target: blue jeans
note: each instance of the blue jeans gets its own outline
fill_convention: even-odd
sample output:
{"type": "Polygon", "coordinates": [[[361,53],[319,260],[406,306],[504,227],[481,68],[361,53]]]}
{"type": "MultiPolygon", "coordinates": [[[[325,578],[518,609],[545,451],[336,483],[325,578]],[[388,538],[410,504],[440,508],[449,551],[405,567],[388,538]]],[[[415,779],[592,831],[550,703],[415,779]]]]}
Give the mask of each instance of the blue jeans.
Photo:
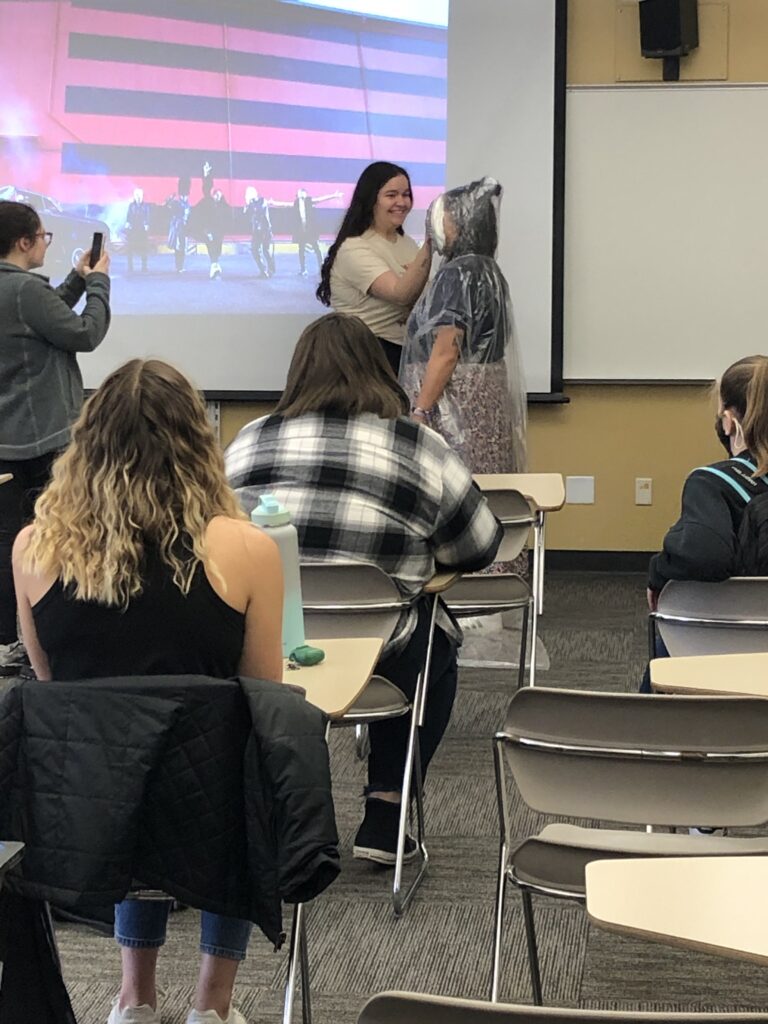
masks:
{"type": "MultiPolygon", "coordinates": [[[[657,658],[664,658],[670,656],[668,651],[662,639],[657,632],[654,639],[654,656],[657,658]]],[[[639,690],[640,693],[651,694],[654,692],[651,686],[650,673],[650,665],[647,665],[644,672],[639,690]]]]}
{"type": "MultiPolygon", "coordinates": [[[[167,922],[171,904],[171,900],[149,900],[127,899],[115,905],[115,924],[114,935],[119,945],[132,948],[158,948],[165,943],[167,922]]],[[[200,949],[202,953],[239,961],[244,959],[252,927],[252,922],[203,911],[201,919],[201,932],[200,949]]]]}

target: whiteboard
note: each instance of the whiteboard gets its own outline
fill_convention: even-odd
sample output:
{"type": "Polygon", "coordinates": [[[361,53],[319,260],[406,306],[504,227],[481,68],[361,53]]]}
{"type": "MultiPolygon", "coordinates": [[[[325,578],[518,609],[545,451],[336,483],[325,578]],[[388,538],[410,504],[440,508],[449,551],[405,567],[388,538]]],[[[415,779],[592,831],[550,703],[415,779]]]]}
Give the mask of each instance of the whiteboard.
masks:
{"type": "Polygon", "coordinates": [[[669,86],[654,87],[591,87],[569,89],[566,111],[564,378],[574,380],[691,380],[715,378],[733,360],[768,348],[768,86],[669,86]]]}

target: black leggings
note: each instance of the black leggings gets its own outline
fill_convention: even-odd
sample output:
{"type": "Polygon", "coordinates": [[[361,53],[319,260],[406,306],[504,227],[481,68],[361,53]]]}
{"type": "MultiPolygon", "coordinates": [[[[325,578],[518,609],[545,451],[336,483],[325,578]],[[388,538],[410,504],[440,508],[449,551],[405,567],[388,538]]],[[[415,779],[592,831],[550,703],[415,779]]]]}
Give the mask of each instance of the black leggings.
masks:
{"type": "MultiPolygon", "coordinates": [[[[427,694],[424,723],[419,733],[421,769],[423,778],[448,725],[453,707],[457,685],[457,649],[441,629],[436,626],[434,638],[430,674],[430,682],[427,694]]],[[[371,750],[368,765],[368,791],[401,791],[411,717],[407,715],[369,726],[371,750]]],[[[419,606],[418,624],[406,647],[397,654],[383,658],[374,671],[399,687],[410,700],[414,697],[418,676],[423,666],[426,652],[432,599],[422,599],[419,606]]]]}
{"type": "Polygon", "coordinates": [[[398,378],[402,351],[402,346],[392,342],[377,335],[377,338],[388,361],[393,371],[395,378],[398,378]]]}
{"type": "Polygon", "coordinates": [[[32,519],[34,503],[38,495],[48,483],[52,463],[60,452],[56,451],[32,459],[13,461],[0,459],[0,474],[13,473],[13,480],[0,485],[0,644],[11,644],[17,639],[17,610],[12,571],[12,547],[16,536],[23,526],[32,519]]]}

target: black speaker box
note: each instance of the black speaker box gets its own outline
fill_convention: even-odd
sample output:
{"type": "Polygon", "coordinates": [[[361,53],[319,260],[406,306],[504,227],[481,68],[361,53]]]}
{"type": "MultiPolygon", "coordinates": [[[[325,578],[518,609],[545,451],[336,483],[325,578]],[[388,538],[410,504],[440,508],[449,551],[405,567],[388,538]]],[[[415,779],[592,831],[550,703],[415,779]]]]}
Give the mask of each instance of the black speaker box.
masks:
{"type": "Polygon", "coordinates": [[[639,0],[639,13],[642,55],[649,58],[678,57],[686,55],[699,45],[697,0],[639,0]]]}

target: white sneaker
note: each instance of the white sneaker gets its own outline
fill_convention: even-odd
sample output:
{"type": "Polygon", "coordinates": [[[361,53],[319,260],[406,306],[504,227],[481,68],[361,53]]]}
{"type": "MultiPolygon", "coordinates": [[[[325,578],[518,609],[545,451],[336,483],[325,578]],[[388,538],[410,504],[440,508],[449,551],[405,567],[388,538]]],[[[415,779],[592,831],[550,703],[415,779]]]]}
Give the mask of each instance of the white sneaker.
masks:
{"type": "Polygon", "coordinates": [[[229,1014],[226,1019],[222,1019],[218,1013],[214,1010],[199,1011],[192,1008],[186,1019],[186,1024],[247,1024],[247,1020],[234,1006],[230,1006],[229,1014]]]}
{"type": "Polygon", "coordinates": [[[120,1011],[118,1003],[120,1002],[116,999],[114,1000],[107,1024],[162,1024],[160,1011],[152,1009],[149,1005],[145,1004],[134,1007],[126,1007],[120,1011]]]}
{"type": "Polygon", "coordinates": [[[222,273],[221,267],[218,262],[211,263],[210,272],[210,279],[221,277],[222,273]]]}

